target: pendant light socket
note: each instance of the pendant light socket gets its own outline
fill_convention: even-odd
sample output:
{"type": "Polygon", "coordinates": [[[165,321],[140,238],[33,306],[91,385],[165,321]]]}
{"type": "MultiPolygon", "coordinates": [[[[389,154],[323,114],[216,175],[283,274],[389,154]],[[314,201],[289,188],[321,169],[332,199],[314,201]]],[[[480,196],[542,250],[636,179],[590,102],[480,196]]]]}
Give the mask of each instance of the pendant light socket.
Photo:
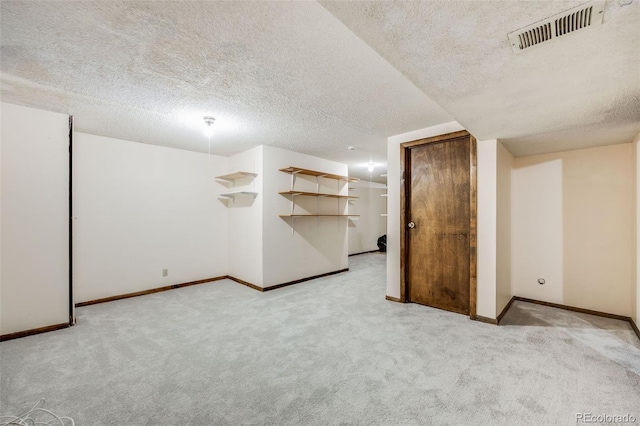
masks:
{"type": "Polygon", "coordinates": [[[203,119],[206,126],[205,131],[205,135],[207,136],[211,136],[213,132],[213,131],[212,127],[215,121],[215,118],[210,116],[204,116],[203,119]]]}

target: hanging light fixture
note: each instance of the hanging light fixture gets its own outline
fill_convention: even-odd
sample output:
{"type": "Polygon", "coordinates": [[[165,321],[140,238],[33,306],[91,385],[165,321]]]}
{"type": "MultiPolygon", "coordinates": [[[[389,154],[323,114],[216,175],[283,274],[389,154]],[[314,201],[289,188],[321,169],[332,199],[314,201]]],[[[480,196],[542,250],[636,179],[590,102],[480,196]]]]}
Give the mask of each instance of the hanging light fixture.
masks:
{"type": "Polygon", "coordinates": [[[215,121],[215,118],[210,116],[204,116],[203,119],[206,126],[205,129],[205,135],[207,136],[208,140],[208,155],[209,167],[211,167],[211,137],[213,133],[213,125],[215,121]]]}
{"type": "Polygon", "coordinates": [[[211,137],[213,133],[213,125],[215,121],[215,118],[210,116],[204,116],[203,118],[206,126],[204,132],[207,137],[211,137]]]}

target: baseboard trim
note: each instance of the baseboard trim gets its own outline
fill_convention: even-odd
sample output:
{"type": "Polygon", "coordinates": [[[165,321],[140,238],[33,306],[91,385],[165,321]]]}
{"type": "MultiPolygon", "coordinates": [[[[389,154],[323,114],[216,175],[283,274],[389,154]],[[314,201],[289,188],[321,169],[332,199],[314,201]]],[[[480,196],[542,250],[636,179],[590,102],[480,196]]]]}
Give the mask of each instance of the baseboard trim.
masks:
{"type": "Polygon", "coordinates": [[[513,296],[512,300],[522,301],[556,308],[575,312],[619,320],[628,322],[636,335],[640,340],[640,331],[631,317],[586,309],[566,305],[541,301],[517,296],[513,296]]]}
{"type": "Polygon", "coordinates": [[[339,270],[321,274],[313,276],[292,281],[283,283],[270,286],[264,288],[264,291],[268,291],[288,286],[300,283],[307,281],[316,279],[341,273],[350,271],[348,267],[343,269],[339,270]]]}
{"type": "Polygon", "coordinates": [[[70,327],[69,323],[61,323],[59,324],[51,325],[28,330],[0,335],[0,342],[29,336],[58,330],[70,327]]]}
{"type": "Polygon", "coordinates": [[[515,299],[513,296],[501,312],[497,317],[498,318],[494,319],[478,315],[469,318],[472,320],[494,325],[499,325],[499,324],[503,317],[511,306],[515,299]]]}
{"type": "Polygon", "coordinates": [[[374,253],[380,252],[380,250],[370,250],[372,251],[367,251],[356,253],[350,254],[348,255],[349,257],[359,255],[365,254],[374,253]]]}
{"type": "Polygon", "coordinates": [[[469,318],[476,321],[494,325],[497,325],[499,320],[477,315],[473,318],[469,318]]]}
{"type": "Polygon", "coordinates": [[[630,317],[598,311],[575,307],[572,306],[542,301],[516,296],[514,296],[513,299],[520,301],[532,303],[561,309],[587,314],[603,317],[625,321],[629,321],[630,317]]]}
{"type": "Polygon", "coordinates": [[[500,322],[513,303],[516,299],[516,298],[512,296],[512,297],[507,304],[503,309],[496,319],[498,326],[500,323],[500,322]]]}
{"type": "Polygon", "coordinates": [[[234,277],[227,274],[226,278],[231,280],[235,282],[246,286],[254,290],[255,290],[259,291],[264,293],[265,289],[256,285],[240,279],[234,277]]]}
{"type": "Polygon", "coordinates": [[[405,303],[404,301],[399,298],[397,298],[386,295],[385,298],[386,300],[398,303],[405,303]]]}
{"type": "Polygon", "coordinates": [[[337,274],[349,271],[349,268],[339,270],[330,272],[308,277],[274,285],[265,287],[261,287],[243,280],[228,275],[226,278],[241,284],[258,291],[263,292],[269,291],[292,285],[315,279],[337,274]]]}
{"type": "Polygon", "coordinates": [[[119,295],[98,299],[77,303],[76,302],[75,307],[81,307],[96,304],[146,295],[175,289],[195,285],[221,280],[228,279],[261,292],[272,290],[310,280],[323,277],[348,271],[350,269],[346,268],[341,270],[326,273],[293,281],[283,283],[263,288],[256,285],[229,275],[221,276],[200,280],[177,284],[162,287],[136,292],[119,295]]]}
{"type": "Polygon", "coordinates": [[[225,279],[228,276],[221,276],[200,280],[177,284],[157,288],[136,292],[119,295],[77,303],[76,302],[75,307],[81,307],[96,304],[109,302],[124,299],[146,295],[170,290],[206,283],[225,279]]]}
{"type": "Polygon", "coordinates": [[[638,338],[639,340],[640,338],[640,331],[637,325],[632,318],[629,318],[629,322],[631,326],[638,338]]]}

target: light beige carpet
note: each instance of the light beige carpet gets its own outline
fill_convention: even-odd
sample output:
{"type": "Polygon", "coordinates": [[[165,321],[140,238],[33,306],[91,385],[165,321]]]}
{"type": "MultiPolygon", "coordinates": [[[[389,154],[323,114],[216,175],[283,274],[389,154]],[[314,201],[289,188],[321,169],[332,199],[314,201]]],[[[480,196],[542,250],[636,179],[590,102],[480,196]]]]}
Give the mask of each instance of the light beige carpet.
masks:
{"type": "Polygon", "coordinates": [[[468,317],[413,304],[401,304],[385,301],[385,256],[377,253],[351,257],[349,272],[263,293],[226,280],[78,309],[78,325],[69,329],[0,343],[0,413],[19,415],[43,397],[51,411],[75,419],[76,425],[512,425],[575,425],[579,413],[640,416],[640,344],[627,323],[518,302],[513,305],[500,327],[472,321],[468,317]]]}

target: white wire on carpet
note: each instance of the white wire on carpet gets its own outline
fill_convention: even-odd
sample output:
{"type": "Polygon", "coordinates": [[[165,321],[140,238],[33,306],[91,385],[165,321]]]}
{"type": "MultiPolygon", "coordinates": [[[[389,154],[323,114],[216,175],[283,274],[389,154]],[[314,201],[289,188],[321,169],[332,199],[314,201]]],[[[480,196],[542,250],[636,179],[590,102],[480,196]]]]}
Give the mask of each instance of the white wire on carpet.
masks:
{"type": "Polygon", "coordinates": [[[0,426],[10,426],[14,425],[23,426],[74,426],[75,424],[72,418],[64,416],[59,416],[52,412],[43,408],[45,401],[44,399],[40,399],[29,411],[20,416],[6,415],[0,415],[0,426]],[[44,419],[40,420],[35,417],[47,417],[49,420],[44,419]]]}

